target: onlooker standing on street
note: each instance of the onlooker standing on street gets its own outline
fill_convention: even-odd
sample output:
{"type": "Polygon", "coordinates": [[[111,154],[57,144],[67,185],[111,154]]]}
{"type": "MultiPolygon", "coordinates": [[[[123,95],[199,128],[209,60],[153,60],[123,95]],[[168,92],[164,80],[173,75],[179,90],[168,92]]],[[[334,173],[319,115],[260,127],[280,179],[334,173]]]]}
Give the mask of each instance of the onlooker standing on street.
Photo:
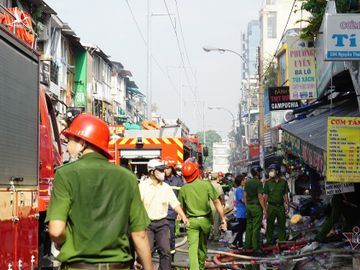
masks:
{"type": "Polygon", "coordinates": [[[189,225],[187,230],[189,249],[189,256],[190,270],[205,269],[205,262],[207,255],[207,240],[212,226],[211,221],[211,211],[209,198],[212,200],[221,218],[221,229],[226,231],[227,227],[226,221],[224,215],[222,206],[215,188],[211,185],[209,181],[203,181],[198,178],[200,174],[198,165],[193,162],[186,162],[183,164],[182,171],[183,175],[187,183],[180,189],[179,199],[189,219],[189,225]]]}
{"type": "MultiPolygon", "coordinates": [[[[210,198],[210,203],[213,221],[213,224],[209,239],[216,241],[219,241],[221,236],[220,228],[219,227],[221,222],[221,218],[216,209],[213,203],[210,198]]],[[[224,207],[225,205],[225,198],[224,194],[223,189],[220,183],[219,183],[221,179],[221,175],[220,178],[217,173],[214,173],[210,175],[211,181],[211,183],[214,187],[218,195],[218,199],[220,200],[222,206],[224,207]]]]}
{"type": "Polygon", "coordinates": [[[150,225],[148,227],[148,236],[150,244],[151,252],[154,252],[155,246],[154,241],[156,241],[156,247],[160,255],[160,260],[159,269],[163,270],[167,270],[171,269],[170,237],[169,225],[167,219],[169,205],[178,214],[187,226],[188,220],[180,206],[179,202],[171,188],[168,184],[164,183],[165,177],[165,173],[164,171],[167,167],[164,162],[158,159],[153,159],[148,162],[148,167],[149,177],[139,184],[140,194],[146,210],[151,221],[150,225]]]}
{"type": "Polygon", "coordinates": [[[254,249],[255,253],[260,253],[260,232],[263,215],[267,216],[266,215],[266,207],[264,202],[263,193],[263,185],[260,180],[263,169],[259,166],[254,166],[251,170],[252,178],[245,183],[244,202],[245,200],[246,208],[247,220],[246,224],[245,247],[247,249],[254,249]]]}
{"type": "Polygon", "coordinates": [[[90,269],[104,267],[108,269],[129,269],[131,260],[130,247],[128,235],[129,231],[133,241],[136,251],[142,262],[143,268],[148,270],[152,269],[151,255],[147,235],[145,230],[150,221],[141,202],[137,180],[134,174],[123,168],[110,164],[107,159],[112,157],[107,150],[109,139],[109,129],[105,122],[92,115],[81,114],[75,118],[70,126],[63,133],[68,139],[68,150],[74,161],[67,164],[57,169],[52,193],[46,219],[49,223],[49,233],[57,248],[60,252],[57,259],[62,262],[61,269],[90,269]]]}
{"type": "MultiPolygon", "coordinates": [[[[172,189],[175,194],[177,198],[181,187],[184,185],[184,181],[181,177],[177,176],[175,171],[176,161],[169,157],[164,159],[165,163],[167,167],[165,170],[165,183],[167,183],[172,189]]],[[[171,255],[175,254],[175,232],[177,213],[170,207],[168,210],[167,220],[168,220],[170,232],[170,241],[171,255]]]]}
{"type": "Polygon", "coordinates": [[[246,207],[244,201],[244,196],[245,178],[242,174],[235,177],[235,184],[237,187],[235,193],[236,205],[236,209],[235,216],[238,222],[237,229],[237,234],[231,246],[231,248],[242,248],[243,246],[243,235],[246,229],[246,207]]]}
{"type": "Polygon", "coordinates": [[[289,201],[288,196],[289,190],[287,182],[279,176],[280,170],[280,164],[272,164],[268,167],[269,173],[269,180],[265,183],[264,190],[264,194],[265,206],[267,202],[267,219],[266,240],[269,245],[273,244],[273,240],[274,236],[273,233],[275,220],[277,220],[278,232],[278,239],[282,241],[286,240],[286,216],[289,211],[289,201]]]}

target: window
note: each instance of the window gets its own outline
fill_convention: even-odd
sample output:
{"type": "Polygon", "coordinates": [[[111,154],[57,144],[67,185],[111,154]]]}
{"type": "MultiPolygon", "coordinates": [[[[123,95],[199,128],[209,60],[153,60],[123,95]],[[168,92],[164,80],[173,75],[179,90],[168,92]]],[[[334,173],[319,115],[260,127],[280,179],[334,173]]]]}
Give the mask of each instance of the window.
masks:
{"type": "Polygon", "coordinates": [[[270,38],[276,38],[277,34],[277,12],[269,12],[267,19],[267,37],[270,38]]]}

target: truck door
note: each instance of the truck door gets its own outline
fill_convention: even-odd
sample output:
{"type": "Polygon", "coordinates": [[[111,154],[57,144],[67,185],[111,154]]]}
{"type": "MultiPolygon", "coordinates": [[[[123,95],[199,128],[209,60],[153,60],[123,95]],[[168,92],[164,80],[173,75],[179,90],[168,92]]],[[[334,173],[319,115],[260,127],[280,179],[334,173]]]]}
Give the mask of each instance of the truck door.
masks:
{"type": "Polygon", "coordinates": [[[121,161],[120,165],[133,171],[136,175],[139,180],[143,174],[147,175],[147,164],[150,159],[159,158],[161,157],[161,149],[121,149],[120,152],[121,161]]]}

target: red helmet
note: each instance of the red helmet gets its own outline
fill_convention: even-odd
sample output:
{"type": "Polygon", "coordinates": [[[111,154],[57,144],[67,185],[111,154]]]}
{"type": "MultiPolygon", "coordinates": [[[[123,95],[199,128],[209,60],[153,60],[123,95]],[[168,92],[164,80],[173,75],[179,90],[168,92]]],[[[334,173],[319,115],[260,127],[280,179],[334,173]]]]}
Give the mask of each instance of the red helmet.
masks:
{"type": "Polygon", "coordinates": [[[108,145],[110,137],[109,129],[107,124],[103,121],[95,116],[87,114],[81,114],[76,117],[68,128],[61,133],[66,137],[73,136],[77,138],[81,139],[100,149],[107,158],[113,158],[111,154],[108,151],[108,145]]]}
{"type": "Polygon", "coordinates": [[[169,157],[165,157],[167,158],[164,158],[165,165],[172,168],[175,168],[176,164],[176,162],[173,158],[169,157]]]}
{"type": "Polygon", "coordinates": [[[194,181],[199,175],[200,174],[198,164],[197,164],[193,162],[185,162],[182,167],[182,173],[187,183],[190,183],[194,181]]]}

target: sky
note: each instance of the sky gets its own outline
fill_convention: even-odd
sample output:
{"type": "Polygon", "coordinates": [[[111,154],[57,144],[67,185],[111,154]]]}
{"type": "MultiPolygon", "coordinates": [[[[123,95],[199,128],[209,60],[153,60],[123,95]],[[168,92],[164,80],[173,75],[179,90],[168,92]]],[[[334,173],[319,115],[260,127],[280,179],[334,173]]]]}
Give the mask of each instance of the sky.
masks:
{"type": "MultiPolygon", "coordinates": [[[[233,118],[230,113],[223,110],[208,110],[209,106],[225,107],[232,112],[235,117],[238,112],[237,108],[240,97],[241,71],[241,58],[232,53],[204,52],[202,46],[209,46],[229,49],[240,52],[241,44],[241,34],[246,31],[247,24],[250,20],[257,19],[262,0],[150,0],[151,24],[150,32],[152,61],[151,69],[151,99],[158,109],[158,113],[165,119],[173,119],[180,118],[190,129],[191,133],[210,129],[217,130],[224,139],[227,132],[231,130],[233,118]],[[170,13],[168,17],[167,7],[170,13]]],[[[105,0],[99,1],[87,0],[47,0],[46,3],[55,10],[62,21],[68,23],[84,43],[97,44],[114,61],[118,61],[134,74],[132,78],[136,83],[141,91],[146,95],[147,77],[147,47],[140,33],[140,30],[145,40],[147,36],[147,0],[105,0]],[[130,12],[133,12],[138,28],[130,12]]]]}

